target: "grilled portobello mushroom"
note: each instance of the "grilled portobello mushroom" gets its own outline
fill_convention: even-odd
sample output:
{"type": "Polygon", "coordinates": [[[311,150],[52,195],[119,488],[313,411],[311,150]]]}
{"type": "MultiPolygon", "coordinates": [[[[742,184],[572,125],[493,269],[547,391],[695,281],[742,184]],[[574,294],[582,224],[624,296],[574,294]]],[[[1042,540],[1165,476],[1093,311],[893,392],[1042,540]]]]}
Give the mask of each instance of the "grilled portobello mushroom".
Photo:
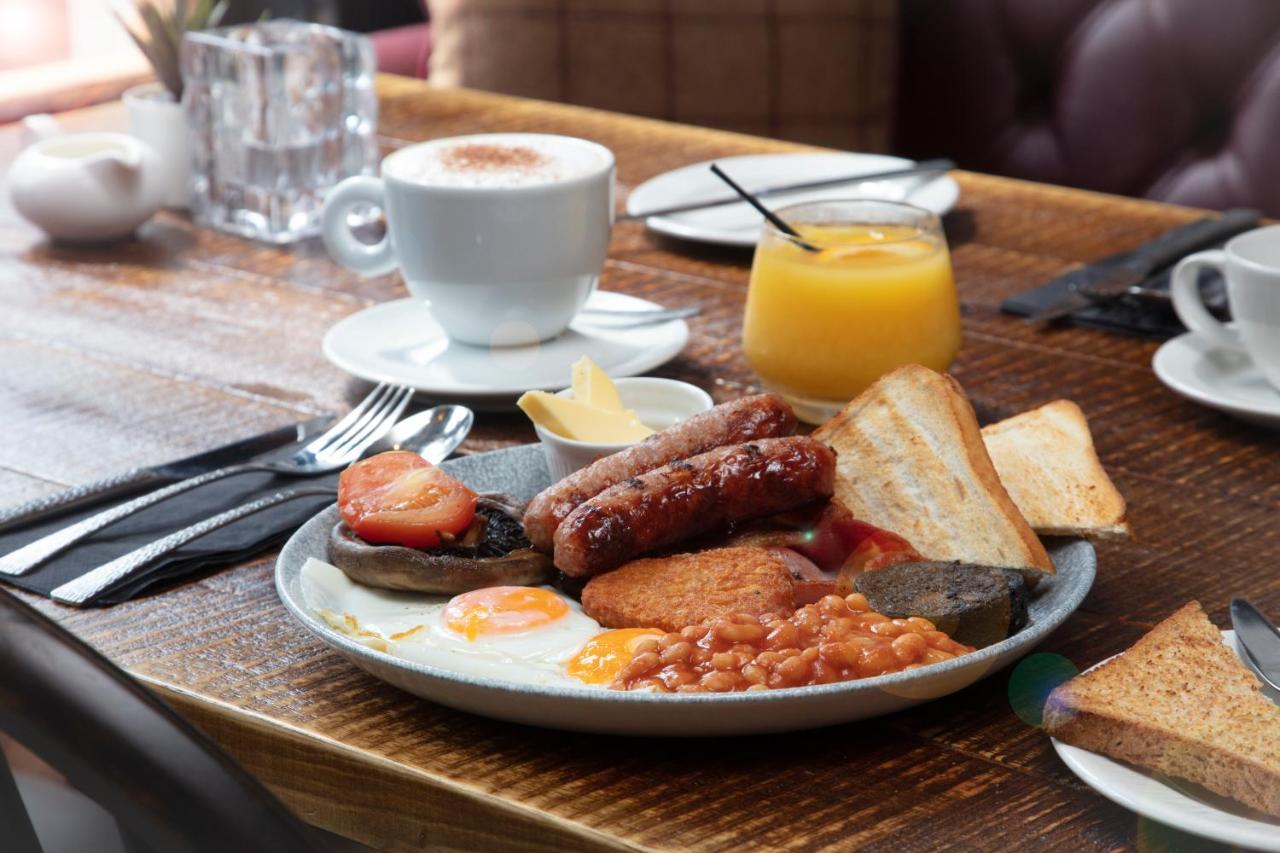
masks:
{"type": "Polygon", "coordinates": [[[524,507],[509,496],[498,494],[480,494],[477,501],[476,517],[467,531],[451,543],[425,549],[365,542],[343,522],[336,523],[329,537],[327,558],[353,581],[370,586],[394,590],[446,595],[453,595],[481,588],[502,585],[537,585],[545,582],[554,574],[551,558],[532,549],[520,521],[524,507]]]}
{"type": "Polygon", "coordinates": [[[1000,641],[1015,633],[1028,623],[1028,592],[1024,577],[1019,571],[957,562],[916,562],[899,564],[865,572],[855,579],[855,588],[866,597],[873,610],[895,618],[914,616],[926,618],[958,642],[980,648],[1000,641]]]}

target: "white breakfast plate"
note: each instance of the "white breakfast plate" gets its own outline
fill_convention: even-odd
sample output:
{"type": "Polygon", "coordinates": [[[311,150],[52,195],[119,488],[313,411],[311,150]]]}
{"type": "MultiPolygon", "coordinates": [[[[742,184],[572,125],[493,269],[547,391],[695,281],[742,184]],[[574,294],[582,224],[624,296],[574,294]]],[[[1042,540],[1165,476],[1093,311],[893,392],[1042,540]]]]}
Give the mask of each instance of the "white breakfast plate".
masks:
{"type": "MultiPolygon", "coordinates": [[[[536,685],[466,674],[378,652],[329,627],[309,605],[301,568],[311,556],[325,560],[329,533],[339,517],[334,505],[312,518],[289,539],[277,560],[275,580],[279,596],[292,615],[321,641],[372,675],[420,697],[465,711],[504,720],[552,728],[616,734],[663,736],[716,736],[799,730],[878,716],[956,692],[1020,658],[1071,615],[1085,597],[1095,577],[1096,559],[1093,547],[1083,540],[1061,540],[1048,545],[1058,573],[1040,583],[1030,602],[1030,624],[1014,636],[979,651],[918,670],[835,684],[784,690],[722,694],[656,694],[554,685],[536,685]]],[[[479,492],[504,492],[525,501],[550,482],[541,448],[528,445],[450,460],[442,466],[479,492]]]]}
{"type": "Polygon", "coordinates": [[[1270,385],[1245,354],[1216,348],[1200,337],[1189,332],[1169,340],[1158,349],[1153,359],[1153,368],[1158,378],[1173,391],[1191,400],[1265,427],[1280,429],[1280,392],[1270,385]]]}
{"type": "MultiPolygon", "coordinates": [[[[584,355],[589,356],[614,378],[636,375],[659,366],[677,355],[688,340],[688,325],[680,320],[627,328],[592,324],[580,314],[567,331],[552,340],[521,347],[484,348],[450,341],[433,318],[428,304],[410,297],[379,304],[344,318],[328,330],[323,341],[323,353],[332,363],[351,374],[373,382],[387,382],[411,386],[426,395],[477,405],[507,402],[527,390],[554,390],[567,386],[572,364],[584,355]]],[[[596,291],[587,299],[586,308],[625,311],[658,310],[662,305],[616,292],[596,291]]]]}
{"type": "MultiPolygon", "coordinates": [[[[1156,777],[1152,772],[1119,762],[1105,756],[1050,739],[1064,764],[1084,782],[1108,799],[1139,814],[1177,829],[1217,841],[1250,849],[1280,852],[1280,822],[1270,822],[1239,804],[1187,782],[1156,777]]],[[[1223,631],[1224,642],[1238,652],[1233,631],[1223,631]]]]}
{"type": "MultiPolygon", "coordinates": [[[[635,188],[627,199],[627,213],[632,214],[725,195],[729,189],[708,170],[712,162],[718,163],[728,174],[748,190],[854,174],[880,172],[912,165],[913,161],[888,155],[833,152],[751,155],[724,158],[695,164],[658,175],[635,188]]],[[[959,186],[952,177],[943,175],[922,185],[919,178],[905,178],[786,194],[766,199],[772,209],[798,203],[827,199],[870,198],[908,202],[942,215],[951,209],[959,197],[959,186]]],[[[649,229],[678,238],[723,245],[753,247],[758,239],[764,219],[745,203],[646,219],[649,229]]]]}

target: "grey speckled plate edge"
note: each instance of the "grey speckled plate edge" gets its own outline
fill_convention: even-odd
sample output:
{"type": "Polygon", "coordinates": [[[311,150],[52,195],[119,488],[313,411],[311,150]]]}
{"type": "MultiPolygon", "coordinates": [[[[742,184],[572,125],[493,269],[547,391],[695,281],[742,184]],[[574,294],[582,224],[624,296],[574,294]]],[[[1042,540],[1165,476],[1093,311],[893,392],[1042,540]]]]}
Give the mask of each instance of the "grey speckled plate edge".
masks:
{"type": "MultiPolygon", "coordinates": [[[[371,649],[328,627],[306,607],[301,585],[301,568],[308,557],[325,558],[328,533],[338,517],[335,505],[314,516],[287,541],[278,558],[275,576],[278,595],[291,614],[320,640],[374,676],[421,697],[455,708],[504,720],[559,729],[631,735],[680,736],[734,735],[807,729],[876,716],[956,692],[1026,654],[1073,613],[1091,588],[1096,572],[1096,555],[1090,543],[1074,538],[1046,542],[1058,573],[1040,584],[1030,605],[1031,624],[1013,637],[969,655],[913,671],[848,682],[793,689],[725,694],[656,694],[558,686],[537,686],[462,674],[405,660],[371,649]]],[[[443,466],[477,491],[503,491],[525,500],[547,485],[548,477],[540,447],[529,445],[451,460],[443,466]]]]}

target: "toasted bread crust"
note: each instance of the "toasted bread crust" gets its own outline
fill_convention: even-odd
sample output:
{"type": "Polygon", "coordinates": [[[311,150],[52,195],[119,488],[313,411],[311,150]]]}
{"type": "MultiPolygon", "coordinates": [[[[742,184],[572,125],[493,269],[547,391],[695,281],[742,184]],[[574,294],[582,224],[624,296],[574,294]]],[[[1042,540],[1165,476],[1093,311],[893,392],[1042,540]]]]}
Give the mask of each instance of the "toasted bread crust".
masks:
{"type": "Polygon", "coordinates": [[[1120,656],[1054,689],[1043,713],[1046,732],[1068,744],[1103,753],[1161,773],[1183,778],[1269,814],[1280,816],[1280,709],[1261,694],[1259,682],[1221,641],[1221,635],[1194,600],[1167,618],[1120,656]]]}
{"type": "Polygon", "coordinates": [[[836,497],[859,519],[902,535],[930,560],[955,560],[1014,568],[1031,568],[1050,573],[1055,570],[1046,550],[1005,489],[988,454],[972,408],[956,380],[919,365],[908,365],[889,373],[812,434],[837,450],[836,497]]]}
{"type": "Polygon", "coordinates": [[[1098,457],[1086,417],[1078,405],[1068,400],[1058,400],[983,428],[983,441],[1005,488],[1033,529],[1039,534],[1082,536],[1101,539],[1123,539],[1131,537],[1125,500],[1108,477],[1098,457]]]}

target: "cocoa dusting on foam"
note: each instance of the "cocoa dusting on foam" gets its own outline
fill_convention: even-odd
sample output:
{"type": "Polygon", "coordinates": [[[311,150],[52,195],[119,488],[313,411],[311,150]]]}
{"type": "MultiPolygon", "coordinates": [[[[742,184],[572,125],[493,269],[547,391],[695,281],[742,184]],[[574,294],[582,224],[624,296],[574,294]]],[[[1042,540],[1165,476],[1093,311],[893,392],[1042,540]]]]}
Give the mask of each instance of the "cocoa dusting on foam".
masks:
{"type": "Polygon", "coordinates": [[[445,167],[463,172],[491,172],[504,171],[533,175],[548,167],[551,163],[546,156],[535,150],[527,147],[472,143],[449,148],[440,155],[445,167]]]}

